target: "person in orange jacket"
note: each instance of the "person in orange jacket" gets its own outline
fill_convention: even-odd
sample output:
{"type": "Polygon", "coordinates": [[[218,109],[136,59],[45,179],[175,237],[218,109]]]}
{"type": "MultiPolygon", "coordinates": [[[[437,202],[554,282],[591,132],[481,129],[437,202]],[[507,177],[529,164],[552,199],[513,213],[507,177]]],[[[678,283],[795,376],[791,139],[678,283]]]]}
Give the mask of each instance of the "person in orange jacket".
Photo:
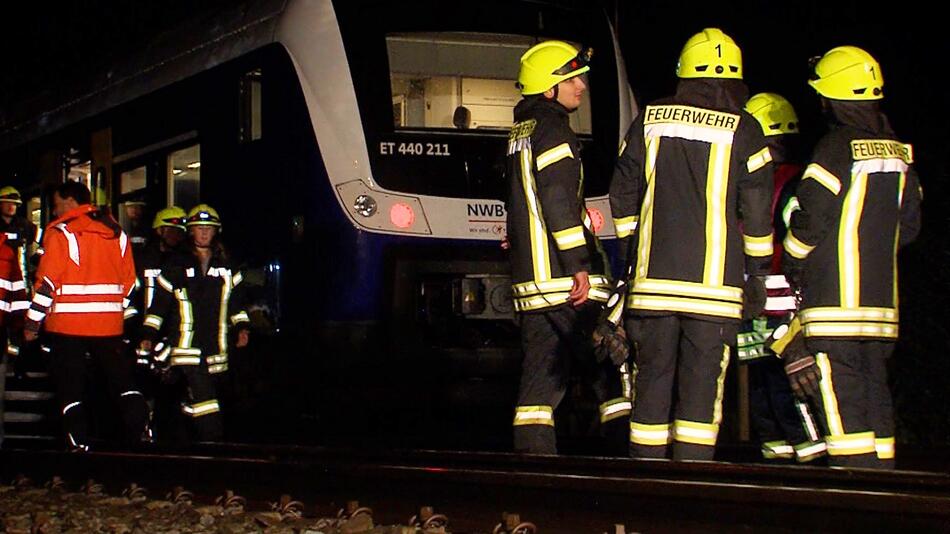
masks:
{"type": "Polygon", "coordinates": [[[50,348],[51,366],[62,409],[68,447],[74,450],[89,450],[89,442],[87,416],[84,409],[85,377],[85,357],[87,352],[105,375],[110,395],[117,398],[123,419],[126,437],[131,443],[151,436],[148,427],[148,409],[144,396],[133,387],[132,370],[134,363],[124,350],[122,339],[124,310],[129,304],[128,297],[135,284],[135,268],[129,239],[112,217],[93,206],[89,190],[81,183],[69,181],[59,185],[53,196],[55,220],[47,227],[43,242],[45,253],[39,263],[34,286],[35,292],[24,326],[24,339],[29,342],[37,339],[41,325],[45,322],[45,344],[50,348]]]}

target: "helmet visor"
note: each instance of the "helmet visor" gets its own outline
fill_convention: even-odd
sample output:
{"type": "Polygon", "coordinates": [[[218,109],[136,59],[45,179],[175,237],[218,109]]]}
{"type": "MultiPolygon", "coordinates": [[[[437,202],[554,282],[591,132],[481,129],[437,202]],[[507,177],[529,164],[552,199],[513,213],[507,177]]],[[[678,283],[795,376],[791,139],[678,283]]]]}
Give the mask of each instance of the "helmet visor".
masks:
{"type": "Polygon", "coordinates": [[[590,47],[584,47],[576,56],[554,71],[552,74],[560,76],[567,75],[589,65],[594,50],[590,47]]]}

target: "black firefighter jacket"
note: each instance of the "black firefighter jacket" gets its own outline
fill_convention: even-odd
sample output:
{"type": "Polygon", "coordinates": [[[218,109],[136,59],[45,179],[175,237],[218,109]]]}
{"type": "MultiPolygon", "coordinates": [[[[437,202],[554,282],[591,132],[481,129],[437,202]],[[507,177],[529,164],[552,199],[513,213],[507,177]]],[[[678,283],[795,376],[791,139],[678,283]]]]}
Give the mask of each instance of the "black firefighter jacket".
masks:
{"type": "Polygon", "coordinates": [[[507,204],[507,234],[509,239],[515,309],[520,312],[546,310],[567,304],[575,273],[585,271],[590,274],[590,300],[605,301],[609,295],[609,282],[606,276],[606,261],[591,228],[584,202],[583,175],[579,141],[570,127],[568,111],[557,102],[538,97],[529,97],[522,100],[514,110],[514,125],[510,133],[507,153],[510,194],[507,204]]]}
{"type": "Polygon", "coordinates": [[[806,338],[896,340],[898,333],[897,250],[917,237],[920,226],[921,187],[914,168],[912,147],[897,140],[886,119],[875,103],[828,101],[833,118],[831,129],[818,143],[797,191],[800,209],[792,214],[789,231],[784,240],[783,268],[793,280],[800,278],[803,292],[800,317],[806,338]]]}
{"type": "Polygon", "coordinates": [[[649,104],[637,117],[624,140],[610,190],[611,209],[622,255],[635,264],[625,307],[639,315],[683,314],[709,320],[739,320],[742,312],[744,275],[767,275],[772,254],[771,202],[773,186],[771,156],[757,121],[740,107],[744,101],[744,84],[735,80],[682,80],[675,95],[649,104]]]}

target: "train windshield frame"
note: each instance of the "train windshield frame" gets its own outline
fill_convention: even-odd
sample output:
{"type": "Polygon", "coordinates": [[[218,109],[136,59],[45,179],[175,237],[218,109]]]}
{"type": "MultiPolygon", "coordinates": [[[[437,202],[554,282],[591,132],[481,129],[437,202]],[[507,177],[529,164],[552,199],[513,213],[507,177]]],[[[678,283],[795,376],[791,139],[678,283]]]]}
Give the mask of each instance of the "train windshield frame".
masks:
{"type": "Polygon", "coordinates": [[[515,85],[520,55],[536,42],[554,38],[595,49],[588,78],[589,95],[579,112],[572,114],[572,125],[582,144],[586,196],[591,197],[606,195],[619,141],[619,98],[618,69],[612,33],[606,14],[601,10],[577,9],[531,3],[500,3],[498,9],[485,9],[496,16],[445,17],[443,4],[422,2],[411,5],[364,7],[358,13],[338,6],[341,29],[359,104],[373,178],[383,188],[402,193],[441,197],[504,200],[507,194],[505,150],[511,110],[520,98],[515,85]],[[428,97],[418,94],[431,87],[442,93],[428,97]]]}

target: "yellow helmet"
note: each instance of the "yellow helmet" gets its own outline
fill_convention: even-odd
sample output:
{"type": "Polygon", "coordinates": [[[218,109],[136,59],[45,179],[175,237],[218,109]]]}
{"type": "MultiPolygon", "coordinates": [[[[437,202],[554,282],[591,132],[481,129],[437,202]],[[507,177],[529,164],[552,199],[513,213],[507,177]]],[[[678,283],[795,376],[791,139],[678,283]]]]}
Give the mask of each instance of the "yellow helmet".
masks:
{"type": "Polygon", "coordinates": [[[830,99],[858,101],[879,100],[883,98],[883,78],[879,64],[871,55],[862,49],[854,46],[841,46],[832,49],[822,56],[814,65],[814,76],[808,83],[822,96],[830,99]]]}
{"type": "Polygon", "coordinates": [[[682,49],[679,59],[676,73],[679,78],[718,78],[743,79],[741,51],[732,38],[716,28],[707,28],[692,36],[687,42],[682,49]]]}
{"type": "Polygon", "coordinates": [[[0,189],[0,202],[7,202],[12,203],[18,205],[22,205],[22,198],[18,190],[11,186],[6,186],[0,189]]]}
{"type": "Polygon", "coordinates": [[[765,136],[772,136],[784,134],[795,134],[799,133],[797,114],[790,102],[780,95],[773,93],[758,93],[750,98],[745,106],[745,110],[751,114],[759,123],[765,136]]]}
{"type": "Polygon", "coordinates": [[[181,208],[177,206],[169,206],[157,212],[153,220],[152,228],[157,229],[163,227],[175,227],[185,231],[185,221],[187,217],[186,212],[181,208]]]}
{"type": "Polygon", "coordinates": [[[211,226],[222,227],[221,220],[216,210],[207,204],[199,204],[191,209],[188,214],[187,219],[186,226],[211,226]]]}
{"type": "Polygon", "coordinates": [[[588,71],[592,50],[586,47],[581,53],[571,45],[562,41],[551,40],[542,42],[532,47],[524,53],[520,60],[520,70],[518,80],[523,95],[530,95],[542,93],[563,81],[588,71]]]}

